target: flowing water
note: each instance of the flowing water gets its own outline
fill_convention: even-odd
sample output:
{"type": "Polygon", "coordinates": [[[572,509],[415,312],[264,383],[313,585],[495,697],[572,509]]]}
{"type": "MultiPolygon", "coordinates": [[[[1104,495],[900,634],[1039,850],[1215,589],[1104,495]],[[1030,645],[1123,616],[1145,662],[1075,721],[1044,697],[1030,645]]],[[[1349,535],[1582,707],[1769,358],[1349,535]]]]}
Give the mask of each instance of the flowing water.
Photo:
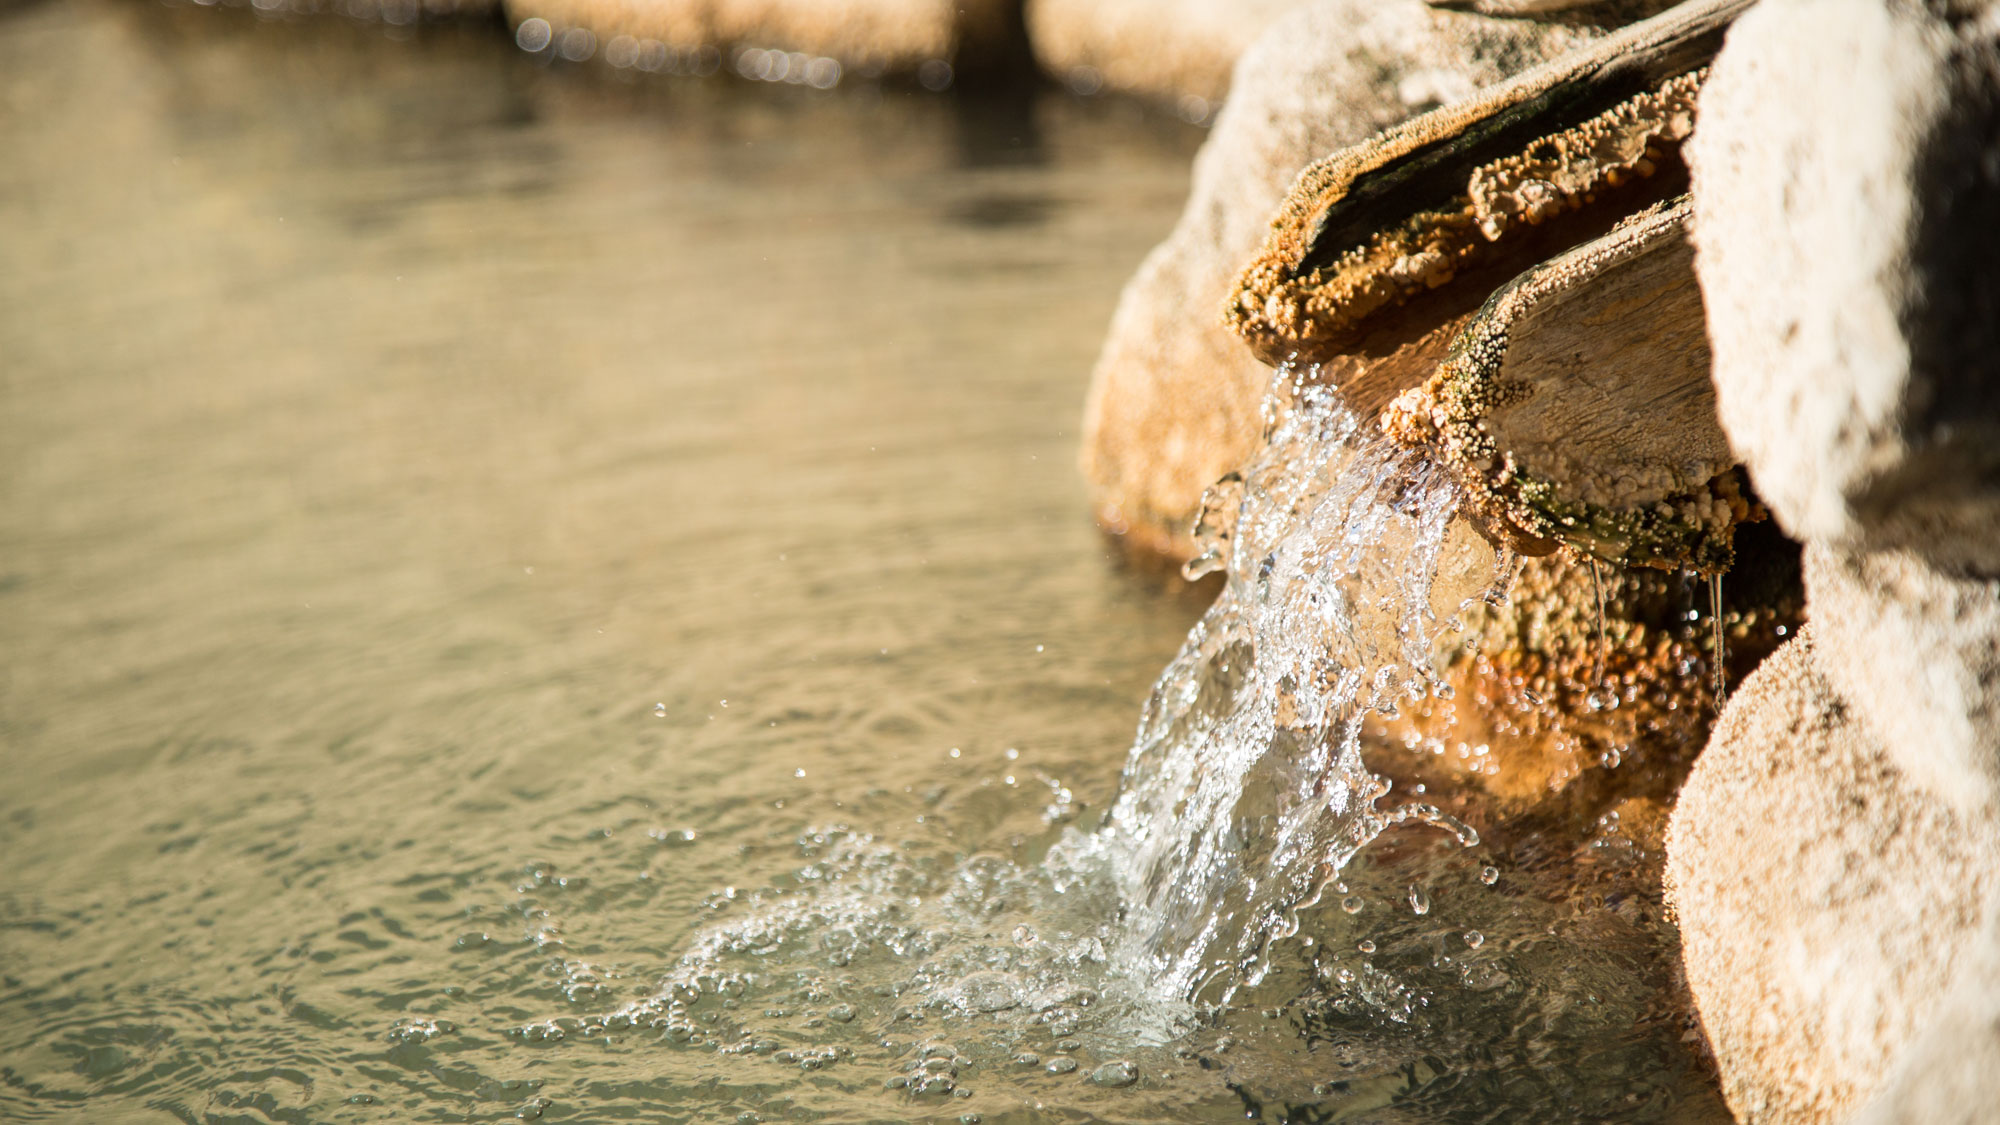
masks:
{"type": "Polygon", "coordinates": [[[1370,774],[1356,716],[1432,691],[1431,652],[1467,599],[1502,596],[1504,570],[1466,534],[1448,484],[1371,442],[1324,392],[1280,382],[1268,453],[1215,498],[1225,588],[1212,609],[1098,539],[1072,466],[1082,380],[1120,282],[1178,209],[1196,132],[1137,106],[1042,95],[985,101],[851,82],[829,91],[547,67],[483,27],[421,31],[84,0],[0,8],[0,497],[0,1119],[93,1121],[1483,1121],[1714,1120],[1718,1108],[1673,1007],[1669,932],[1644,896],[1546,893],[1526,852],[1501,852],[1370,774]]]}

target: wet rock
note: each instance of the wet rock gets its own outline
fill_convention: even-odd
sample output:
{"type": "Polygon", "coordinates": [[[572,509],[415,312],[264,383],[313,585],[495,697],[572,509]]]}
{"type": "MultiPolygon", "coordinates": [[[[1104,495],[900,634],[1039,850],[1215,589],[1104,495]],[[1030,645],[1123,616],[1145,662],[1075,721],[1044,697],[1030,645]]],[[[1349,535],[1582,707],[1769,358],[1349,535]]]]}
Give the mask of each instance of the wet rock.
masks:
{"type": "Polygon", "coordinates": [[[1454,318],[1468,314],[1512,276],[1570,246],[1605,233],[1626,215],[1659,199],[1653,184],[1671,189],[1679,144],[1692,133],[1694,108],[1706,65],[1747,0],[1697,0],[1481,93],[1417,117],[1313,163],[1293,186],[1225,311],[1234,330],[1269,363],[1293,356],[1316,362],[1359,356],[1379,365],[1377,336],[1440,329],[1455,333],[1454,318]]]}
{"type": "Polygon", "coordinates": [[[1667,880],[1682,932],[1686,976],[1716,1058],[1726,1098],[1740,1122],[1825,1123],[1846,1121],[1882,1084],[1901,1051],[1926,1031],[1994,897],[1999,852],[1989,825],[1965,816],[1904,773],[1861,709],[1848,704],[1822,670],[1812,626],[1764,662],[1740,687],[1680,795],[1669,829],[1667,880]]]}
{"type": "Polygon", "coordinates": [[[1260,33],[1285,12],[1301,6],[1302,0],[1028,0],[1025,16],[1035,58],[1046,71],[1079,92],[1120,91],[1181,99],[1185,115],[1197,121],[1205,119],[1228,90],[1232,66],[1260,33]]]}
{"type": "Polygon", "coordinates": [[[1400,394],[1384,413],[1384,428],[1402,440],[1431,447],[1458,474],[1487,533],[1531,554],[1550,553],[1559,542],[1608,563],[1726,571],[1735,525],[1752,512],[1734,479],[1734,457],[1716,420],[1703,308],[1686,233],[1692,205],[1684,198],[1641,211],[1610,231],[1531,268],[1497,290],[1452,340],[1448,356],[1423,385],[1400,394]]]}
{"type": "Polygon", "coordinates": [[[1237,63],[1230,97],[1196,163],[1189,202],[1173,233],[1150,254],[1124,292],[1095,370],[1086,409],[1082,461],[1103,525],[1155,550],[1185,558],[1204,488],[1245,460],[1262,429],[1259,406],[1271,372],[1221,324],[1221,312],[1241,269],[1263,241],[1270,215],[1307,163],[1421,111],[1465,98],[1479,88],[1601,37],[1601,27],[1502,20],[1430,7],[1419,0],[1313,0],[1277,20],[1237,63]]]}
{"type": "Polygon", "coordinates": [[[1707,581],[1651,568],[1624,569],[1558,554],[1523,561],[1504,605],[1480,603],[1461,614],[1465,627],[1438,656],[1453,697],[1412,702],[1394,719],[1371,715],[1365,728],[1370,766],[1405,792],[1422,783],[1429,798],[1498,842],[1529,831],[1580,848],[1601,830],[1600,818],[1632,800],[1669,804],[1709,736],[1717,659],[1724,660],[1726,682],[1737,682],[1801,625],[1805,608],[1795,547],[1767,523],[1748,526],[1740,537],[1736,568],[1722,582],[1722,651],[1716,649],[1707,581]]]}
{"type": "Polygon", "coordinates": [[[1761,494],[1793,535],[1867,549],[1907,548],[1947,568],[2000,574],[2000,316],[2000,40],[1992,5],[1966,2],[1860,2],[1828,6],[1805,0],[1766,0],[1734,30],[1700,99],[1700,128],[1689,147],[1696,207],[1697,271],[1708,300],[1721,418],[1761,494]]]}
{"type": "MultiPolygon", "coordinates": [[[[517,27],[532,18],[547,22],[549,34],[536,39],[566,54],[588,55],[602,44],[607,62],[656,69],[739,67],[745,49],[782,52],[788,80],[830,86],[844,71],[869,76],[891,72],[915,74],[927,87],[944,88],[958,71],[1000,68],[1026,51],[1020,37],[1018,0],[845,0],[837,5],[810,0],[504,0],[508,21],[517,27]],[[581,40],[564,35],[573,28],[589,33],[589,49],[569,46],[581,40]],[[624,63],[614,56],[613,43],[633,57],[624,63]],[[800,69],[796,79],[788,72],[795,65],[800,69]]],[[[770,78],[763,54],[752,58],[763,71],[752,76],[770,78]]]]}
{"type": "Polygon", "coordinates": [[[1701,296],[1691,271],[1680,145],[1693,131],[1695,102],[1706,67],[1745,0],[1701,0],[1671,10],[1472,97],[1425,114],[1315,162],[1296,182],[1226,310],[1231,327],[1267,362],[1297,359],[1366,412],[1389,403],[1388,430],[1402,441],[1433,447],[1466,484],[1483,532],[1523,553],[1541,555],[1567,545],[1613,563],[1725,570],[1733,525],[1752,514],[1734,486],[1731,453],[1715,421],[1701,296]]]}

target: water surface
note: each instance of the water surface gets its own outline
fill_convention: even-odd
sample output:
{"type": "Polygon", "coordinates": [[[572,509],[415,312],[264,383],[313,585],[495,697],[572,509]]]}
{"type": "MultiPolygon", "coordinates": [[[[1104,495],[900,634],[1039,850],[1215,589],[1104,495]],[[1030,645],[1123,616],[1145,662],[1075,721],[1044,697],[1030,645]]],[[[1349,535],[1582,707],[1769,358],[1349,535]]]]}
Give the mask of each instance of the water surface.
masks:
{"type": "Polygon", "coordinates": [[[1042,827],[1052,779],[1100,802],[1111,792],[1140,700],[1200,606],[1124,569],[1090,525],[1073,461],[1083,378],[1123,276],[1173,219],[1196,133],[1165,117],[1050,98],[981,105],[895,89],[805,90],[543,70],[484,27],[397,39],[335,20],[264,23],[243,12],[58,2],[0,16],[0,542],[0,855],[0,1116],[143,1120],[464,1120],[511,1116],[540,1082],[549,1117],[699,1119],[771,1107],[770,1071],[663,1074],[654,1053],[538,1052],[512,1044],[510,1028],[652,992],[722,888],[770,885],[798,867],[801,833],[848,820],[938,855],[1042,827]],[[423,1046],[397,1038],[412,1020],[450,1020],[459,1030],[423,1046]],[[597,979],[583,988],[561,966],[585,960],[597,979]]]}
{"type": "Polygon", "coordinates": [[[1139,106],[1036,94],[995,100],[851,83],[829,91],[543,67],[489,27],[396,31],[205,9],[72,0],[0,13],[0,754],[0,1118],[108,1121],[1193,1121],[1702,1120],[1715,1102],[1657,1009],[1660,934],[1614,912],[1512,897],[1482,879],[1486,858],[1433,829],[1364,852],[1255,989],[1225,1011],[1159,1002],[1115,965],[1125,908],[1115,878],[1044,861],[1088,837],[1114,796],[1142,703],[1202,605],[1153,571],[1129,566],[1090,526],[1073,459],[1084,377],[1120,283],[1174,219],[1198,132],[1139,106]],[[1415,862],[1437,904],[1400,905],[1415,862]]]}

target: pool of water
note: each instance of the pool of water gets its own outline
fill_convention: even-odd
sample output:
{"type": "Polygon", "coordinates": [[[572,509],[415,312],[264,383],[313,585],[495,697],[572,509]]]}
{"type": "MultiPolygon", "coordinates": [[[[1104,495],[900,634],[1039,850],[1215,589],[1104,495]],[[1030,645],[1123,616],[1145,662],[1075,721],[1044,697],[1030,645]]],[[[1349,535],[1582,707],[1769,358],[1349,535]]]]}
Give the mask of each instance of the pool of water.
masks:
{"type": "Polygon", "coordinates": [[[124,1122],[642,1121],[1176,1121],[1711,1120],[1716,1102],[1655,996],[1662,938],[1616,909],[1507,897],[1478,855],[1436,831],[1385,842],[1346,872],[1359,914],[1326,903],[1262,985],[1221,1012],[1142,1002],[1109,962],[1122,904],[1108,881],[1045,860],[1087,836],[1113,798],[1143,700],[1204,604],[1201,594],[1123,557],[1092,528],[1073,460],[1084,378],[1122,279],[1174,220],[1199,132],[1145,107],[1038,93],[988,99],[850,82],[830,91],[544,66],[489,26],[405,30],[108,0],[0,7],[0,754],[0,1119],[124,1122]],[[1418,861],[1437,908],[1398,905],[1418,861]]]}

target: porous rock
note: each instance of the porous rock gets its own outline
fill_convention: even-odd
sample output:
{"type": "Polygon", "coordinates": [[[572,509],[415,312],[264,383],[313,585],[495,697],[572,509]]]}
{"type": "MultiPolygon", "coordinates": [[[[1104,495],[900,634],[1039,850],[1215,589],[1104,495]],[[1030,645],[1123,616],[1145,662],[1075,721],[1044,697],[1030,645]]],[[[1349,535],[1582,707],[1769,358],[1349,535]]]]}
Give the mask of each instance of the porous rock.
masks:
{"type": "Polygon", "coordinates": [[[1684,968],[1733,1113],[1747,1125],[1827,1125],[1848,1120],[1883,1084],[1904,1049],[1926,1032],[1989,914],[2000,858],[1986,820],[1964,814],[1904,773],[1862,711],[1846,702],[1820,668],[1815,630],[1810,625],[1743,681],[1681,792],[1668,832],[1667,886],[1682,929],[1684,968]]]}
{"type": "Polygon", "coordinates": [[[1736,522],[1751,512],[1736,486],[1728,443],[1716,422],[1702,301],[1692,272],[1686,225],[1690,209],[1684,199],[1632,215],[1609,233],[1542,262],[1498,289],[1453,341],[1448,356],[1425,383],[1400,394],[1383,414],[1384,429],[1397,439],[1429,447],[1460,478],[1486,531],[1529,553],[1544,553],[1560,542],[1608,563],[1727,570],[1736,522]]]}
{"type": "MultiPolygon", "coordinates": [[[[1625,215],[1676,190],[1680,161],[1668,158],[1692,131],[1695,95],[1729,24],[1750,0],[1692,0],[1682,6],[1466,99],[1426,113],[1316,162],[1298,178],[1227,309],[1230,325],[1269,363],[1294,353],[1314,362],[1369,353],[1373,333],[1445,327],[1522,269],[1606,230],[1625,215]]],[[[1343,382],[1377,373],[1366,368],[1342,373],[1343,382]]]]}
{"type": "Polygon", "coordinates": [[[1811,617],[1825,650],[1820,662],[1841,693],[1867,715],[1904,771],[1943,799],[1966,807],[2000,796],[2000,582],[1946,573],[1912,550],[1856,552],[1814,543],[1806,550],[1804,571],[1811,617]]]}
{"type": "Polygon", "coordinates": [[[1102,524],[1153,550],[1185,557],[1204,488],[1243,462],[1261,431],[1259,406],[1271,374],[1223,325],[1220,315],[1241,268],[1263,240],[1269,217],[1300,170],[1315,159],[1418,112],[1451,100],[1601,36],[1600,28],[1503,20],[1433,8],[1419,0],[1313,0],[1277,20],[1237,62],[1230,96],[1194,166],[1190,199],[1175,229],[1147,258],[1122,295],[1094,373],[1085,414],[1082,460],[1102,524]]]}
{"type": "Polygon", "coordinates": [[[1996,1106],[2000,1106],[2000,939],[2000,918],[1989,918],[1981,931],[1985,935],[1951,985],[1929,1029],[1901,1055],[1888,1080],[1855,1118],[1851,1125],[1984,1125],[1993,1120],[1996,1106]]]}
{"type": "Polygon", "coordinates": [[[1806,0],[1765,0],[1734,27],[1699,101],[1700,127],[1689,146],[1696,211],[1697,271],[1707,299],[1721,419],[1759,492],[1794,536],[1871,549],[1908,548],[1950,568],[2000,573],[2000,315],[2000,52],[2000,14],[1992,3],[1890,0],[1827,4],[1806,0]]]}
{"type": "Polygon", "coordinates": [[[558,37],[570,28],[583,28],[607,45],[624,36],[638,43],[656,42],[682,52],[705,47],[717,49],[725,60],[740,48],[772,49],[831,59],[862,74],[918,71],[926,62],[965,67],[993,65],[998,58],[1019,50],[1019,0],[504,0],[510,25],[534,18],[546,20],[558,37]]]}

